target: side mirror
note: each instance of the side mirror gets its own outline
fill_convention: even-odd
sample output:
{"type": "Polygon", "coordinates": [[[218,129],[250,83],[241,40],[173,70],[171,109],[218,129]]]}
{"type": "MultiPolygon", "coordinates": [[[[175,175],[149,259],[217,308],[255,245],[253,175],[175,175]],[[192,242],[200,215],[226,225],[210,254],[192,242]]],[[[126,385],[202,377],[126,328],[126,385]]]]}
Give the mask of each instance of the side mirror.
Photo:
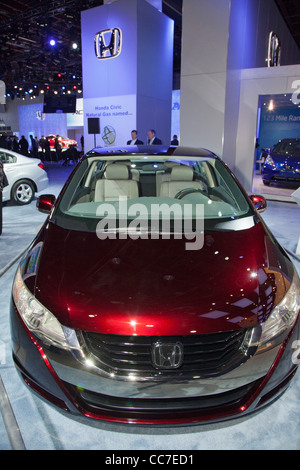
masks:
{"type": "Polygon", "coordinates": [[[42,195],[38,197],[37,201],[36,206],[39,211],[43,213],[50,214],[51,211],[54,205],[56,199],[54,195],[48,194],[44,195],[42,195]]]}
{"type": "Polygon", "coordinates": [[[263,196],[257,195],[250,195],[250,198],[255,208],[260,212],[261,212],[265,211],[267,207],[267,203],[265,198],[263,196]]]}

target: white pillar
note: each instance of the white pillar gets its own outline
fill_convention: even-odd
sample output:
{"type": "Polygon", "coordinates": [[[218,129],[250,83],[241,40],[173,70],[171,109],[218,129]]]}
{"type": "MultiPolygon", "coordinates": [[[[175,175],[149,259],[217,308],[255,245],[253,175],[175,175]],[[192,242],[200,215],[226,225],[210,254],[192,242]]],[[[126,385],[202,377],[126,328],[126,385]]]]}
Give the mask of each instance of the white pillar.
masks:
{"type": "Polygon", "coordinates": [[[230,9],[230,0],[183,0],[182,38],[181,77],[181,103],[180,126],[180,141],[182,145],[201,146],[209,149],[222,155],[223,143],[226,85],[227,57],[230,9]]]}

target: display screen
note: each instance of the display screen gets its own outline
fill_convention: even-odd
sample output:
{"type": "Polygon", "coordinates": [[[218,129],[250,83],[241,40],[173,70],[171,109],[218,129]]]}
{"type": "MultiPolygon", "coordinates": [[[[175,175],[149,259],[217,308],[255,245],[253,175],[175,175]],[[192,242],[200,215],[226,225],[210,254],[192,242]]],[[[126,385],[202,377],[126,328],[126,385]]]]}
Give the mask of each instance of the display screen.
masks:
{"type": "Polygon", "coordinates": [[[60,96],[44,96],[43,113],[76,113],[76,95],[69,95],[67,96],[64,95],[60,96]]]}

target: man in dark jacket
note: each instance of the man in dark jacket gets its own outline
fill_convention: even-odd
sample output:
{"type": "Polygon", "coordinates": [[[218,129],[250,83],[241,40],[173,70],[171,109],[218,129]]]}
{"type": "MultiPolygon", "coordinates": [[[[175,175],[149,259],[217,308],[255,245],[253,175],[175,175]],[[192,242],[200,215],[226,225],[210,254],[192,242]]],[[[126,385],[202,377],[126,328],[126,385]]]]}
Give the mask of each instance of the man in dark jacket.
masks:
{"type": "Polygon", "coordinates": [[[138,133],[137,130],[133,130],[132,129],[131,134],[132,139],[128,141],[127,140],[127,145],[143,145],[143,141],[140,140],[136,137],[138,137],[138,133]]]}
{"type": "Polygon", "coordinates": [[[156,133],[154,129],[150,129],[148,132],[148,142],[147,140],[148,145],[161,145],[162,143],[162,141],[158,138],[156,137],[156,133]]]}
{"type": "Polygon", "coordinates": [[[19,146],[21,154],[25,156],[28,156],[28,150],[29,146],[28,142],[25,138],[23,134],[19,142],[19,146]]]}
{"type": "Polygon", "coordinates": [[[2,194],[3,188],[7,186],[8,184],[8,183],[4,170],[3,164],[1,158],[0,161],[0,236],[2,233],[2,194]]]}

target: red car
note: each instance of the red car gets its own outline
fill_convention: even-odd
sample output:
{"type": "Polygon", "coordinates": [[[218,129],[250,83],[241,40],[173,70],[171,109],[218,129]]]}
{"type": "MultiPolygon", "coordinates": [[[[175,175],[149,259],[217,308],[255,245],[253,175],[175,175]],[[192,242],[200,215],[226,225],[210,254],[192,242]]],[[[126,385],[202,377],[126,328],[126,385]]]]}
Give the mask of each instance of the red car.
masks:
{"type": "Polygon", "coordinates": [[[68,148],[71,146],[77,146],[77,141],[72,139],[66,138],[68,137],[64,137],[57,135],[59,136],[52,134],[45,137],[48,138],[48,139],[50,143],[50,148],[55,148],[55,139],[57,136],[62,149],[67,148],[68,148]]]}
{"type": "Polygon", "coordinates": [[[127,423],[175,425],[219,421],[243,416],[270,404],[284,392],[296,372],[299,359],[299,333],[300,283],[296,270],[286,253],[269,231],[258,212],[266,208],[264,197],[247,195],[225,164],[208,150],[136,146],[123,148],[96,148],[85,156],[76,167],[57,200],[51,195],[39,196],[37,208],[50,215],[19,265],[13,285],[11,308],[11,325],[14,362],[22,379],[39,396],[67,412],[95,419],[127,423]]]}

